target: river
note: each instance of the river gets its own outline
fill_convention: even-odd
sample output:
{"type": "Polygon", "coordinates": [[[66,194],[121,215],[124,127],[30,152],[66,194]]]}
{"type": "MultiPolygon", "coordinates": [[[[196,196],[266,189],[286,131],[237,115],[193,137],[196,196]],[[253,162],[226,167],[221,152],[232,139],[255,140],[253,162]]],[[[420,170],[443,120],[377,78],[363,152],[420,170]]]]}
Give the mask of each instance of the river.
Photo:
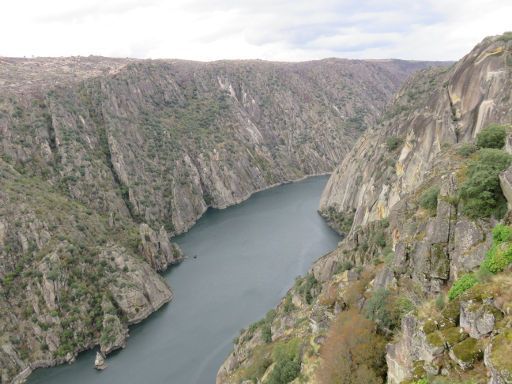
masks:
{"type": "Polygon", "coordinates": [[[217,370],[232,349],[232,341],[240,329],[261,318],[267,311],[275,306],[293,284],[295,277],[304,274],[315,260],[336,246],[339,239],[316,212],[322,190],[327,180],[326,175],[280,186],[257,193],[241,204],[222,210],[209,210],[190,231],[174,239],[189,258],[164,274],[175,294],[174,300],[140,324],[131,328],[127,348],[113,354],[107,360],[108,368],[100,373],[93,368],[95,351],[82,353],[74,364],[36,370],[29,378],[28,383],[37,384],[214,384],[217,370]]]}

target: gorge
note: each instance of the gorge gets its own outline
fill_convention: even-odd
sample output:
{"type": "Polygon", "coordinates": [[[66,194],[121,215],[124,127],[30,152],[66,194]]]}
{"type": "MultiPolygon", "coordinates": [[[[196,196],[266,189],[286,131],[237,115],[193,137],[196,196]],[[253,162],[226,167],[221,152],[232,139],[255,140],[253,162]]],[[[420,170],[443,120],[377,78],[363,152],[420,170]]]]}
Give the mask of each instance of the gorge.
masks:
{"type": "Polygon", "coordinates": [[[242,201],[255,192],[281,183],[331,171],[369,124],[373,123],[394,92],[413,71],[436,63],[389,60],[346,60],[332,59],[300,63],[279,63],[252,61],[202,63],[173,60],[147,60],[76,57],[72,58],[0,59],[0,178],[0,274],[1,280],[0,313],[2,321],[0,360],[2,382],[25,378],[33,369],[73,361],[78,353],[98,345],[107,354],[126,345],[129,324],[137,324],[174,297],[170,287],[157,273],[184,259],[181,250],[170,239],[189,229],[208,207],[223,208],[242,201]]]}
{"type": "Polygon", "coordinates": [[[232,352],[219,371],[216,383],[262,382],[267,383],[335,383],[342,382],[376,384],[480,383],[501,384],[512,382],[511,349],[512,306],[510,270],[512,265],[511,176],[511,126],[512,36],[511,32],[498,36],[488,37],[452,67],[422,70],[407,81],[377,124],[364,133],[330,178],[322,196],[320,209],[331,225],[347,235],[334,251],[318,260],[303,279],[291,289],[276,308],[274,317],[256,322],[256,329],[242,332],[232,352]],[[271,337],[262,337],[270,329],[271,337]]]}
{"type": "Polygon", "coordinates": [[[98,374],[93,368],[95,353],[87,353],[71,365],[35,371],[29,378],[28,383],[120,383],[135,382],[156,383],[173,382],[186,384],[213,383],[218,368],[229,351],[233,340],[241,328],[245,327],[272,307],[293,283],[295,277],[303,275],[317,257],[335,248],[339,238],[327,226],[316,212],[319,198],[327,177],[318,177],[278,187],[256,194],[244,203],[221,211],[213,210],[205,214],[189,232],[174,240],[190,258],[164,275],[176,294],[174,300],[143,323],[131,330],[127,349],[106,359],[109,367],[98,374]]]}
{"type": "Polygon", "coordinates": [[[203,63],[175,60],[114,59],[93,57],[22,59],[0,58],[0,317],[0,375],[3,382],[108,382],[250,383],[281,384],[349,382],[371,384],[512,383],[512,295],[512,36],[511,32],[485,39],[457,63],[330,59],[299,63],[277,63],[254,60],[203,63]],[[93,356],[93,348],[107,356],[108,369],[100,373],[92,370],[93,356]],[[325,176],[295,181],[333,171],[324,190],[325,176]],[[75,364],[47,369],[34,370],[77,360],[75,364]],[[342,242],[327,226],[344,235],[342,242]],[[159,309],[155,316],[135,326],[159,309]]]}

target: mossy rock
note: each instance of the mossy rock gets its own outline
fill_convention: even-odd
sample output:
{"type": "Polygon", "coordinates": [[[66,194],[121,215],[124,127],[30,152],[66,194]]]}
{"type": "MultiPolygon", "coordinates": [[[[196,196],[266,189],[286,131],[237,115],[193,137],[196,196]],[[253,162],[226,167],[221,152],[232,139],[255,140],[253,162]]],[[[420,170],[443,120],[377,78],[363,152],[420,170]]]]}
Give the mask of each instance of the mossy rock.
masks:
{"type": "Polygon", "coordinates": [[[469,335],[460,328],[458,327],[451,327],[453,328],[448,328],[441,331],[441,335],[444,340],[445,344],[450,348],[466,339],[469,335]]]}
{"type": "Polygon", "coordinates": [[[508,372],[508,374],[512,376],[512,329],[508,328],[493,338],[492,343],[490,358],[493,365],[498,371],[503,372],[508,372]]]}
{"type": "Polygon", "coordinates": [[[453,320],[440,316],[437,317],[432,319],[427,319],[424,323],[422,328],[425,334],[429,334],[437,330],[442,330],[455,327],[457,325],[453,320]]]}
{"type": "Polygon", "coordinates": [[[431,275],[441,278],[448,278],[449,276],[450,264],[450,260],[446,252],[444,244],[433,244],[431,248],[431,260],[430,260],[432,267],[431,275]]]}
{"type": "Polygon", "coordinates": [[[504,315],[502,311],[501,311],[493,305],[487,304],[486,303],[483,307],[483,310],[488,313],[491,313],[494,317],[496,322],[502,320],[504,317],[504,315]]]}
{"type": "Polygon", "coordinates": [[[497,296],[496,288],[491,286],[488,284],[477,284],[465,292],[461,296],[461,300],[467,301],[471,300],[477,302],[482,302],[486,300],[492,299],[497,296]]]}
{"type": "Polygon", "coordinates": [[[459,360],[466,364],[471,365],[483,357],[483,353],[477,339],[476,339],[470,337],[457,344],[453,346],[452,350],[455,357],[459,360]]]}
{"type": "Polygon", "coordinates": [[[443,330],[455,327],[457,325],[456,322],[451,319],[448,319],[443,317],[438,320],[438,326],[439,330],[443,330]]]}
{"type": "Polygon", "coordinates": [[[429,334],[439,329],[436,321],[432,319],[428,319],[430,320],[425,321],[422,328],[424,333],[428,335],[429,334]]]}
{"type": "Polygon", "coordinates": [[[412,379],[413,381],[418,380],[426,376],[426,371],[424,365],[425,362],[422,360],[418,360],[413,363],[413,367],[411,372],[412,374],[412,379]]]}
{"type": "Polygon", "coordinates": [[[460,315],[460,299],[456,299],[448,302],[445,307],[441,313],[444,318],[449,320],[453,322],[454,324],[458,324],[460,315]]]}
{"type": "Polygon", "coordinates": [[[427,335],[426,339],[429,345],[436,347],[444,347],[445,343],[442,335],[440,331],[435,331],[427,335]]]}

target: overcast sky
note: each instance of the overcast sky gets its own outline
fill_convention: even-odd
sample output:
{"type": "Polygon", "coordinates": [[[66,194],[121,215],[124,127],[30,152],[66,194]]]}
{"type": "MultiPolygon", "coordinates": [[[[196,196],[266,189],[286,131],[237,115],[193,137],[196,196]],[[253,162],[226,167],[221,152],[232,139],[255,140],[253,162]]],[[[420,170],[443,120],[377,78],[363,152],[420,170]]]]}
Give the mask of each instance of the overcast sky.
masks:
{"type": "Polygon", "coordinates": [[[498,34],[512,29],[512,0],[227,0],[2,0],[0,4],[0,56],[45,56],[96,55],[147,58],[175,58],[201,60],[258,58],[262,59],[294,61],[332,57],[363,58],[394,58],[432,60],[457,60],[486,36],[498,34]]]}

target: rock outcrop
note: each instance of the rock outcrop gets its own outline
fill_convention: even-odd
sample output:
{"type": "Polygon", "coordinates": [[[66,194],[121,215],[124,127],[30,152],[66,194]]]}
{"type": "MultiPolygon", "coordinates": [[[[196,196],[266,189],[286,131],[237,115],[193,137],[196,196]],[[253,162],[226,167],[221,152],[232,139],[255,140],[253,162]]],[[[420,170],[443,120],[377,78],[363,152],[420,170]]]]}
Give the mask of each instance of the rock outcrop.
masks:
{"type": "Polygon", "coordinates": [[[512,53],[511,41],[497,37],[491,37],[486,39],[455,65],[450,68],[422,71],[409,80],[396,97],[392,107],[388,109],[381,124],[366,132],[332,175],[322,196],[320,209],[324,211],[330,208],[341,214],[353,214],[353,227],[387,217],[392,207],[405,196],[415,191],[430,175],[432,165],[445,146],[470,141],[489,123],[511,123],[512,113],[508,103],[512,79],[510,64],[512,53]]]}
{"type": "Polygon", "coordinates": [[[106,369],[108,366],[105,360],[105,356],[100,352],[97,352],[96,355],[94,364],[96,369],[101,371],[102,370],[106,369]]]}

